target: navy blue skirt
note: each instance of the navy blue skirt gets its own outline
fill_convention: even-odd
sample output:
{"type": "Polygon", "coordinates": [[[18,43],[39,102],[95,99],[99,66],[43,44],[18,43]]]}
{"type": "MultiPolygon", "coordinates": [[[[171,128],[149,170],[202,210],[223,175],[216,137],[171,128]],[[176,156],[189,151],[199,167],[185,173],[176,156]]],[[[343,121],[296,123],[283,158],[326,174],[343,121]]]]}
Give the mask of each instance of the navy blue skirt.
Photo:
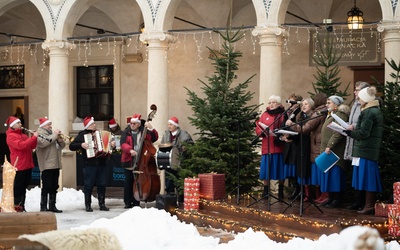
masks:
{"type": "Polygon", "coordinates": [[[378,162],[365,159],[360,157],[359,166],[353,166],[353,170],[352,185],[356,190],[364,190],[370,192],[381,192],[382,188],[378,162]]]}
{"type": "Polygon", "coordinates": [[[323,177],[321,181],[321,185],[320,186],[321,192],[341,192],[345,190],[346,183],[345,182],[345,173],[343,169],[336,165],[329,170],[325,173],[323,173],[323,177]]]}
{"type": "Polygon", "coordinates": [[[297,176],[296,171],[296,165],[294,164],[284,164],[284,177],[286,178],[291,177],[295,177],[297,176]]]}
{"type": "Polygon", "coordinates": [[[268,171],[269,169],[270,175],[270,179],[275,180],[283,180],[285,179],[284,172],[284,165],[283,154],[281,153],[278,153],[274,154],[270,154],[271,167],[268,169],[268,154],[262,155],[260,167],[260,174],[259,179],[262,180],[268,180],[268,171]]]}

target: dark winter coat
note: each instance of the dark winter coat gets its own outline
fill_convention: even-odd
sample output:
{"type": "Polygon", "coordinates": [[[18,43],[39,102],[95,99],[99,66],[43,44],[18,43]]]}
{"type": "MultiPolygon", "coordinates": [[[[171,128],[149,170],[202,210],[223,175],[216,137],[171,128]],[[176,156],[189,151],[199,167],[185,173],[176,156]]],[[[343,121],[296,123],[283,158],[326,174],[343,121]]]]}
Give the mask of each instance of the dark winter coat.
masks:
{"type": "Polygon", "coordinates": [[[376,100],[368,103],[362,109],[355,130],[348,132],[349,136],[355,139],[354,144],[352,155],[354,157],[359,157],[364,158],[369,160],[378,161],[380,150],[383,132],[383,116],[381,111],[379,108],[379,102],[376,100]]]}
{"type": "Polygon", "coordinates": [[[107,155],[106,154],[91,158],[87,158],[86,150],[80,145],[85,142],[84,137],[85,134],[91,134],[95,131],[89,130],[84,130],[79,132],[75,139],[73,140],[69,146],[70,151],[79,151],[79,149],[82,153],[83,159],[85,165],[94,166],[105,166],[106,164],[107,155]]]}

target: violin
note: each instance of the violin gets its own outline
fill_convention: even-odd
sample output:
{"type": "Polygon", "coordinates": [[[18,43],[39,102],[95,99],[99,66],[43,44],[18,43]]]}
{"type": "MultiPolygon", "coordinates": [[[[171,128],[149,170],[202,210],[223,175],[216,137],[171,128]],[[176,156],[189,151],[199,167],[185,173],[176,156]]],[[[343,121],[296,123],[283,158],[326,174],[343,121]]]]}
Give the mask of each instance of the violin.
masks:
{"type": "MultiPolygon", "coordinates": [[[[147,133],[147,129],[148,128],[144,127],[140,141],[138,145],[137,155],[133,163],[134,182],[133,186],[133,190],[134,196],[137,201],[141,201],[150,202],[155,200],[156,196],[160,191],[160,178],[157,171],[157,167],[155,157],[157,151],[152,142],[148,140],[145,140],[147,133]]],[[[153,103],[150,108],[152,111],[148,114],[147,121],[151,121],[154,117],[157,110],[157,106],[153,103]]]]}

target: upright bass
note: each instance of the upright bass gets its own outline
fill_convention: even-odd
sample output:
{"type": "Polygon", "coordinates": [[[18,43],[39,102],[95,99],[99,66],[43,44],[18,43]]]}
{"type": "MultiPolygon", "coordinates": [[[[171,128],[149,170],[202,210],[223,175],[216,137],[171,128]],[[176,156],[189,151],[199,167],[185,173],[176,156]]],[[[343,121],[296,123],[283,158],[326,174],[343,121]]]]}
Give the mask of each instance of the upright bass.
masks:
{"type": "MultiPolygon", "coordinates": [[[[140,141],[138,146],[137,155],[133,163],[133,167],[134,179],[133,188],[134,196],[137,201],[142,201],[149,202],[154,201],[157,194],[159,194],[160,188],[160,178],[158,174],[157,169],[155,157],[157,151],[151,141],[145,140],[147,133],[147,129],[148,128],[144,127],[140,141]]],[[[148,115],[147,121],[151,121],[156,113],[157,109],[156,105],[152,104],[150,108],[152,111],[148,115]]]]}

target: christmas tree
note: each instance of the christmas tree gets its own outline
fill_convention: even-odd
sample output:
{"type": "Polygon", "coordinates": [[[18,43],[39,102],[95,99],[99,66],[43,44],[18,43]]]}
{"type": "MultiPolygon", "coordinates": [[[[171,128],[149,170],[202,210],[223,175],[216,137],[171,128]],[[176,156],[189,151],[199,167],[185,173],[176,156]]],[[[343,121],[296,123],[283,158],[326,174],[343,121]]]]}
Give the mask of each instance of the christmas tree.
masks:
{"type": "Polygon", "coordinates": [[[242,83],[234,83],[239,64],[238,60],[243,54],[239,51],[235,51],[234,44],[242,39],[243,35],[240,31],[233,32],[229,30],[224,34],[216,30],[223,40],[222,49],[218,51],[208,48],[211,54],[212,65],[215,69],[214,75],[207,77],[207,83],[199,79],[202,84],[202,98],[195,92],[186,88],[189,97],[187,101],[193,112],[193,116],[188,118],[192,125],[196,127],[198,138],[194,145],[187,145],[187,152],[189,156],[182,160],[179,173],[182,188],[183,178],[196,176],[201,173],[208,173],[212,172],[225,174],[226,191],[230,192],[240,185],[240,193],[248,193],[258,182],[258,174],[259,158],[255,150],[256,144],[252,142],[255,137],[254,129],[254,122],[258,115],[257,111],[260,106],[247,104],[252,100],[254,93],[246,90],[254,75],[242,83]]]}
{"type": "Polygon", "coordinates": [[[313,60],[317,65],[317,74],[313,75],[316,80],[317,81],[312,83],[314,91],[314,93],[308,92],[312,96],[317,93],[324,93],[328,97],[334,95],[340,96],[344,98],[350,94],[346,94],[350,84],[349,82],[344,91],[338,90],[342,83],[339,76],[340,70],[338,63],[340,60],[342,55],[337,53],[333,46],[333,40],[329,37],[330,32],[326,32],[325,40],[321,41],[318,37],[317,44],[318,42],[318,50],[319,54],[313,56],[313,60]]]}
{"type": "Polygon", "coordinates": [[[400,181],[400,170],[398,166],[400,159],[400,153],[398,150],[400,147],[400,108],[399,104],[400,94],[400,63],[397,65],[393,59],[390,61],[386,59],[387,62],[394,71],[390,75],[393,79],[393,81],[387,81],[386,84],[377,86],[382,86],[382,90],[384,94],[384,102],[381,108],[384,116],[384,129],[380,154],[380,163],[383,191],[380,199],[384,200],[388,199],[392,192],[393,183],[399,181],[400,181]]]}

